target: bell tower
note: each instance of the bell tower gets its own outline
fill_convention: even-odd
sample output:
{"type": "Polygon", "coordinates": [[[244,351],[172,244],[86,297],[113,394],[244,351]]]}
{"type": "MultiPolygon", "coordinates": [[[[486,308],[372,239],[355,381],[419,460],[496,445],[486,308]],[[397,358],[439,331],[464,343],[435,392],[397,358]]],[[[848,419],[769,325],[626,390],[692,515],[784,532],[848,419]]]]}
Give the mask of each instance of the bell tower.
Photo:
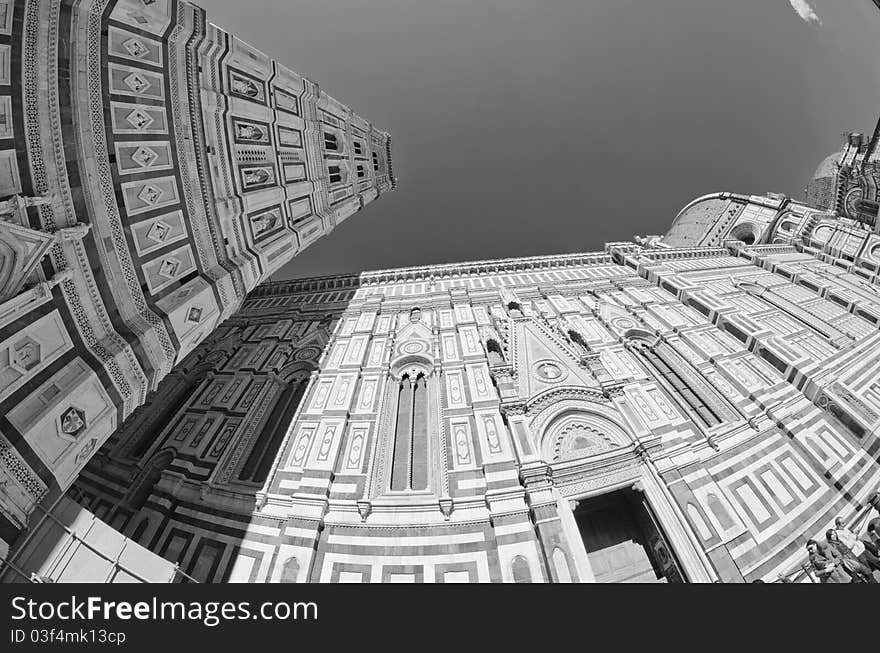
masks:
{"type": "Polygon", "coordinates": [[[0,551],[29,526],[37,505],[50,509],[109,436],[147,399],[154,405],[158,383],[239,308],[247,295],[297,254],[395,186],[389,135],[295,71],[213,24],[203,9],[184,0],[85,0],[81,2],[0,0],[0,245],[0,551]]]}

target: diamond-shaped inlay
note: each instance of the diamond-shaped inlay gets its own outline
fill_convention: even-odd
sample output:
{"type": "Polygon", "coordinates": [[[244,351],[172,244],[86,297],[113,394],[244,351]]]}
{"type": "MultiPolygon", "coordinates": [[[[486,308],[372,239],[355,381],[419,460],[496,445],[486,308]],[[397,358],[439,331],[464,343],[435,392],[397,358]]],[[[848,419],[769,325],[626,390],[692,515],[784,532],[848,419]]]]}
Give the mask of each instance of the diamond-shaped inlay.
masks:
{"type": "Polygon", "coordinates": [[[133,14],[132,18],[139,23],[143,25],[147,24],[149,23],[149,19],[145,16],[139,13],[134,15],[133,14]]]}
{"type": "Polygon", "coordinates": [[[164,243],[173,228],[162,220],[156,222],[151,226],[146,235],[147,237],[155,242],[160,244],[164,243]]]}
{"type": "Polygon", "coordinates": [[[138,194],[137,197],[142,201],[150,205],[154,205],[158,202],[164,192],[155,185],[149,184],[145,184],[138,194]]]}
{"type": "Polygon", "coordinates": [[[180,260],[174,257],[168,257],[162,261],[159,267],[158,272],[159,275],[169,279],[172,279],[176,277],[182,265],[180,260]]]}
{"type": "Polygon", "coordinates": [[[144,77],[137,72],[133,72],[123,79],[123,81],[130,89],[136,93],[142,93],[151,87],[150,82],[144,77]]]}
{"type": "Polygon", "coordinates": [[[86,423],[84,411],[70,405],[62,414],[60,418],[60,429],[63,434],[73,437],[77,436],[86,427],[86,423]]]}
{"type": "Polygon", "coordinates": [[[194,306],[189,309],[187,316],[187,321],[197,323],[201,320],[203,313],[204,309],[199,306],[194,306]]]}
{"type": "Polygon", "coordinates": [[[126,121],[138,130],[145,129],[154,122],[154,118],[147,113],[139,109],[135,109],[126,116],[126,121]]]}
{"type": "Polygon", "coordinates": [[[80,451],[75,458],[75,463],[78,465],[82,464],[83,462],[87,460],[94,450],[97,444],[97,438],[92,438],[80,451]]]}
{"type": "Polygon", "coordinates": [[[41,345],[30,337],[26,336],[16,342],[9,348],[9,362],[12,367],[22,372],[27,372],[31,370],[39,364],[41,360],[41,345]]]}
{"type": "Polygon", "coordinates": [[[142,4],[146,7],[148,7],[153,5],[158,1],[156,0],[140,0],[142,4]]]}
{"type": "Polygon", "coordinates": [[[149,49],[143,42],[136,38],[132,37],[121,44],[129,54],[134,57],[141,58],[149,52],[149,49]]]}
{"type": "Polygon", "coordinates": [[[139,146],[131,156],[131,159],[136,163],[142,167],[148,167],[154,163],[159,156],[153,149],[143,146],[139,146]]]}

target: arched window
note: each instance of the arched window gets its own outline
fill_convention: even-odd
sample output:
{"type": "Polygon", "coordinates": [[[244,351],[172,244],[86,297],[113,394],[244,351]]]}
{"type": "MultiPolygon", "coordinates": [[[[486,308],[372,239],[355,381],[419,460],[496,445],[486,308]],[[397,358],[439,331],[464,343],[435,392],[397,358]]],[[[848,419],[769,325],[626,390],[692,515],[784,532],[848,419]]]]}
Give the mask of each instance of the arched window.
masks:
{"type": "Polygon", "coordinates": [[[156,484],[161,477],[162,473],[173,461],[176,453],[172,450],[164,450],[152,457],[143,470],[138,481],[134,485],[128,500],[128,506],[137,511],[142,508],[151,494],[156,484]]]}
{"type": "Polygon", "coordinates": [[[590,352],[589,346],[581,335],[581,334],[573,330],[569,330],[568,335],[569,339],[577,346],[582,354],[585,354],[590,352]]]}
{"type": "Polygon", "coordinates": [[[414,307],[410,312],[409,319],[411,323],[415,323],[421,321],[421,309],[418,307],[414,307]]]}
{"type": "MultiPolygon", "coordinates": [[[[174,422],[176,416],[188,403],[202,380],[204,374],[210,366],[200,366],[190,374],[173,373],[163,380],[147,404],[141,407],[120,427],[130,433],[129,456],[138,460],[146,455],[166,426],[174,422]]],[[[215,360],[221,357],[215,357],[210,360],[215,360]]]]}
{"type": "Polygon", "coordinates": [[[697,418],[698,423],[710,428],[723,422],[736,420],[738,416],[710,384],[698,373],[670,346],[662,340],[652,344],[640,339],[631,339],[632,349],[642,360],[648,368],[654,372],[656,377],[679,401],[689,414],[697,418]]]}
{"type": "Polygon", "coordinates": [[[267,477],[287,430],[302,399],[308,382],[308,378],[299,378],[290,382],[281,394],[253,446],[248,457],[239,474],[239,480],[256,483],[263,483],[267,477]]]}
{"type": "Polygon", "coordinates": [[[282,573],[279,582],[284,583],[296,583],[299,575],[300,566],[297,557],[291,556],[286,560],[282,569],[282,573]]]}
{"type": "Polygon", "coordinates": [[[522,317],[523,315],[521,306],[518,302],[512,301],[507,304],[507,308],[510,313],[513,317],[522,317]]]}
{"type": "Polygon", "coordinates": [[[424,373],[418,373],[414,379],[407,372],[399,382],[397,410],[395,425],[390,487],[392,491],[425,490],[428,484],[428,400],[426,379],[424,373]]]}
{"type": "Polygon", "coordinates": [[[507,365],[501,348],[497,341],[493,339],[489,339],[486,344],[487,355],[490,366],[498,366],[507,365]]]}
{"type": "Polygon", "coordinates": [[[515,583],[530,583],[532,582],[530,569],[528,561],[523,555],[518,555],[513,558],[511,565],[512,576],[515,583]]]}
{"type": "Polygon", "coordinates": [[[558,547],[554,549],[552,557],[557,577],[557,582],[562,583],[571,583],[572,581],[570,571],[565,553],[558,547]]]}

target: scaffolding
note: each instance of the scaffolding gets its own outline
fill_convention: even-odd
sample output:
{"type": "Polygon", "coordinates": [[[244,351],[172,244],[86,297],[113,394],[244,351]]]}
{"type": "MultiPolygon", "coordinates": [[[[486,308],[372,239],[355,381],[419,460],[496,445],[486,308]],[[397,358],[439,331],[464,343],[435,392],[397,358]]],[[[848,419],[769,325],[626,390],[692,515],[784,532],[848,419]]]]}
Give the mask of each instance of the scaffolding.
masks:
{"type": "Polygon", "coordinates": [[[156,583],[197,582],[194,578],[183,572],[178,565],[162,558],[125,536],[71,499],[64,496],[49,511],[38,505],[42,517],[29,531],[15,553],[0,561],[0,579],[6,582],[54,583],[59,582],[122,583],[156,583]]]}

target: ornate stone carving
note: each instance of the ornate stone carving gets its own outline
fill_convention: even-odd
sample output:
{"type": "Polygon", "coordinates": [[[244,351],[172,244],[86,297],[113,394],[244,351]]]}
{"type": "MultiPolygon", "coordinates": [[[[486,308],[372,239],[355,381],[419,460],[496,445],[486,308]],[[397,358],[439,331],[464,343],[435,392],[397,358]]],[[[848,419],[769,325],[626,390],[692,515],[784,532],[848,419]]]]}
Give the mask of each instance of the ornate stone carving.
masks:
{"type": "Polygon", "coordinates": [[[372,503],[367,500],[360,500],[356,502],[358,512],[361,518],[362,522],[365,522],[372,511],[372,503]]]}
{"type": "Polygon", "coordinates": [[[454,508],[454,500],[450,497],[443,497],[439,499],[439,504],[440,510],[444,517],[444,520],[449,521],[454,508]]]}
{"type": "Polygon", "coordinates": [[[85,412],[81,409],[75,406],[68,406],[61,414],[58,421],[58,426],[59,434],[73,440],[87,427],[85,412]]]}
{"type": "Polygon", "coordinates": [[[563,429],[554,435],[554,442],[552,448],[552,461],[559,461],[591,456],[609,450],[615,446],[612,440],[593,426],[589,424],[575,421],[570,423],[563,429]]]}

